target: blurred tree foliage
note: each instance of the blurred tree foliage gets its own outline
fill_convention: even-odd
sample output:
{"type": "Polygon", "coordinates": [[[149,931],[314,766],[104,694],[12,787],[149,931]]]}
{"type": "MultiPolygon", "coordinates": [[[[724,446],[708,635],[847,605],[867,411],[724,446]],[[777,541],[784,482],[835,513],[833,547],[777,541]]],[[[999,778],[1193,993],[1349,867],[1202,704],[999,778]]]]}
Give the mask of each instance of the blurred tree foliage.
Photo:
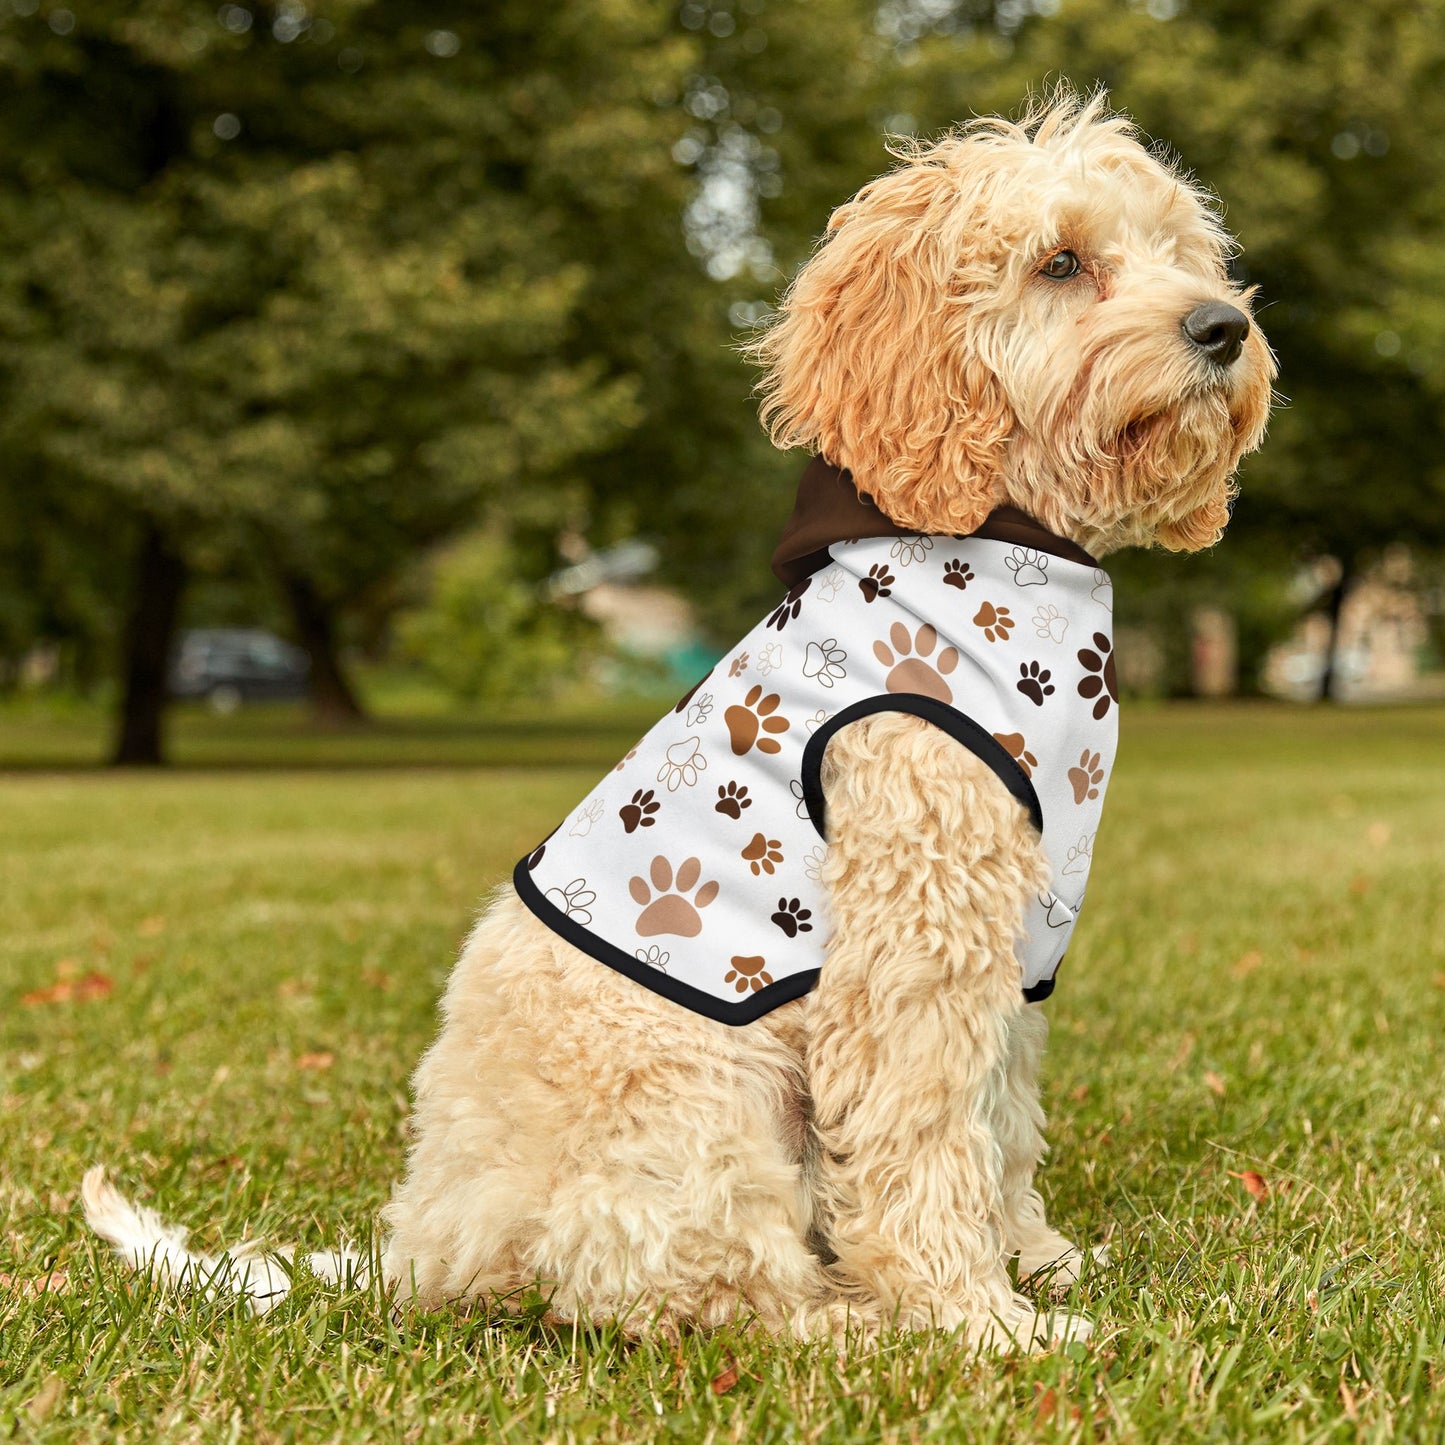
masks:
{"type": "MultiPolygon", "coordinates": [[[[718,627],[732,627],[772,590],[765,563],[799,463],[772,453],[757,428],[747,372],[730,347],[773,299],[838,202],[885,165],[882,130],[930,132],[974,112],[1011,108],[1053,76],[1101,84],[1227,199],[1289,399],[1263,455],[1248,465],[1234,534],[1251,559],[1336,555],[1349,577],[1388,539],[1445,545],[1439,402],[1445,387],[1445,302],[1435,278],[1445,200],[1445,152],[1440,151],[1445,0],[680,0],[497,0],[450,15],[407,0],[205,5],[187,0],[0,0],[0,656],[39,638],[70,639],[81,678],[117,672],[127,683],[119,756],[158,758],[163,659],[188,575],[267,570],[338,711],[349,704],[335,639],[346,617],[387,615],[418,553],[467,527],[505,538],[518,584],[542,577],[564,527],[601,544],[638,531],[665,541],[665,568],[718,627]]],[[[1259,648],[1278,625],[1279,593],[1220,557],[1121,561],[1145,607],[1174,617],[1195,599],[1233,599],[1259,648]]]]}

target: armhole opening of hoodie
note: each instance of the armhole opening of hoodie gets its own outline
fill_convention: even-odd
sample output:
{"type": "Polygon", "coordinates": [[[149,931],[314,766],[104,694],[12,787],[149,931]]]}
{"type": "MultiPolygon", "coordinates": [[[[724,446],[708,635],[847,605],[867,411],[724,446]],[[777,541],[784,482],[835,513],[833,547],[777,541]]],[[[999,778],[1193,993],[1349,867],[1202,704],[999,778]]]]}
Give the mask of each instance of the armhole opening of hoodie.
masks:
{"type": "Polygon", "coordinates": [[[987,730],[950,705],[921,693],[880,694],[845,707],[815,731],[805,748],[801,770],[801,784],[807,813],[819,835],[826,839],[826,801],[821,780],[821,768],[827,744],[839,730],[865,717],[883,712],[898,712],[913,715],[945,732],[985,763],[1027,811],[1036,829],[1043,831],[1042,809],[1032,781],[1016,759],[987,730]]]}

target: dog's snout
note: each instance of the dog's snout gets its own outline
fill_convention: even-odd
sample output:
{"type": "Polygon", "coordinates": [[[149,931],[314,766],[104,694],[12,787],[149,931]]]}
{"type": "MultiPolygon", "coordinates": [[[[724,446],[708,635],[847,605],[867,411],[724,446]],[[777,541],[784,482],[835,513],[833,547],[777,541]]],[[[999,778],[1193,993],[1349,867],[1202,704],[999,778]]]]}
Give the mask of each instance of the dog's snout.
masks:
{"type": "Polygon", "coordinates": [[[1250,321],[1245,314],[1233,306],[1220,302],[1207,302],[1195,307],[1183,320],[1182,328],[1189,341],[1214,363],[1223,366],[1231,365],[1239,356],[1250,329],[1250,321]]]}

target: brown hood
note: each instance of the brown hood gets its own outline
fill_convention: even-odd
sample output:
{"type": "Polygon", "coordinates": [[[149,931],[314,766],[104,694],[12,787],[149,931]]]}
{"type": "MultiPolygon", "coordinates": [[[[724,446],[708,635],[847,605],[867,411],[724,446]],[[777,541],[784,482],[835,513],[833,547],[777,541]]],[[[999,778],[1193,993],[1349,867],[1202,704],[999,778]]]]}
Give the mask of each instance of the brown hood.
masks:
{"type": "MultiPolygon", "coordinates": [[[[816,456],[801,476],[795,506],[772,558],[772,571],[789,588],[826,564],[830,545],[847,540],[915,534],[916,529],[901,527],[886,516],[866,493],[859,492],[849,471],[840,469],[816,456]]],[[[996,508],[972,535],[1015,543],[1090,566],[1099,565],[1094,558],[1074,542],[1050,532],[1028,514],[1010,505],[996,508]]]]}

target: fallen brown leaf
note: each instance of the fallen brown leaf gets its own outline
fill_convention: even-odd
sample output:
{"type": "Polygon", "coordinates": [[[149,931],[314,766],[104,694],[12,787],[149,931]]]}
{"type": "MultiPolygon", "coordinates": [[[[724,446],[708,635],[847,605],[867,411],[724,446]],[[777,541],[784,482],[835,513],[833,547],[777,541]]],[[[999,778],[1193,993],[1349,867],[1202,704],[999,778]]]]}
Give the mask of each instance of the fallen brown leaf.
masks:
{"type": "Polygon", "coordinates": [[[711,1389],[714,1394],[720,1396],[730,1391],[737,1385],[739,1377],[739,1371],[735,1358],[728,1356],[729,1362],[726,1368],[711,1380],[711,1389]]]}
{"type": "Polygon", "coordinates": [[[1228,1171],[1229,1176],[1239,1180],[1246,1191],[1256,1200],[1263,1200],[1269,1192],[1268,1182],[1255,1170],[1245,1170],[1240,1172],[1228,1171]]]}
{"type": "Polygon", "coordinates": [[[66,1270],[62,1268],[43,1276],[29,1278],[6,1272],[0,1272],[0,1289],[13,1289],[26,1298],[35,1298],[47,1294],[61,1294],[69,1292],[70,1284],[66,1270]]]}
{"type": "Polygon", "coordinates": [[[1053,1387],[1041,1389],[1037,1395],[1035,1413],[1035,1424],[1042,1425],[1053,1422],[1057,1409],[1057,1395],[1053,1387]]]}
{"type": "Polygon", "coordinates": [[[1071,1091],[1070,1098],[1076,1102],[1082,1102],[1086,1100],[1090,1091],[1090,1087],[1088,1083],[1084,1083],[1079,1085],[1071,1091]]]}
{"type": "Polygon", "coordinates": [[[1433,981],[1434,986],[1445,990],[1445,972],[1435,974],[1433,981]]]}
{"type": "Polygon", "coordinates": [[[1226,1083],[1222,1076],[1212,1070],[1204,1072],[1203,1081],[1209,1090],[1221,1098],[1225,1097],[1226,1091],[1226,1083]]]}
{"type": "Polygon", "coordinates": [[[1235,976],[1244,977],[1259,967],[1263,962],[1263,954],[1258,950],[1250,950],[1241,956],[1234,964],[1232,970],[1235,976]]]}
{"type": "Polygon", "coordinates": [[[296,1069],[320,1071],[330,1069],[334,1062],[334,1054],[329,1051],[317,1051],[304,1054],[296,1058],[295,1065],[296,1069]]]}
{"type": "Polygon", "coordinates": [[[114,982],[107,974],[89,973],[81,977],[62,978],[52,985],[21,995],[21,1005],[34,1006],[75,1001],[89,1001],[107,996],[114,990],[114,982]]]}
{"type": "Polygon", "coordinates": [[[371,968],[363,970],[361,977],[362,982],[368,986],[382,992],[387,992],[391,990],[394,984],[392,976],[385,971],[380,969],[371,968]]]}

